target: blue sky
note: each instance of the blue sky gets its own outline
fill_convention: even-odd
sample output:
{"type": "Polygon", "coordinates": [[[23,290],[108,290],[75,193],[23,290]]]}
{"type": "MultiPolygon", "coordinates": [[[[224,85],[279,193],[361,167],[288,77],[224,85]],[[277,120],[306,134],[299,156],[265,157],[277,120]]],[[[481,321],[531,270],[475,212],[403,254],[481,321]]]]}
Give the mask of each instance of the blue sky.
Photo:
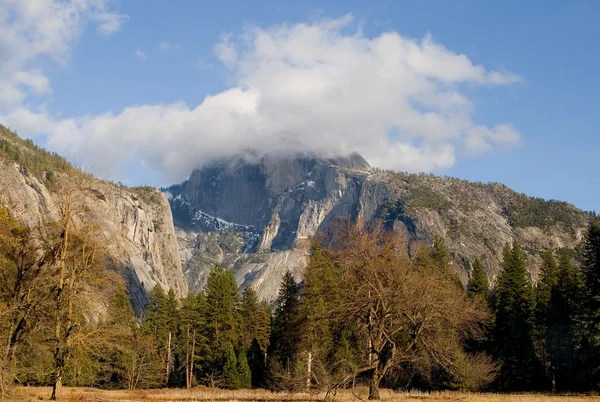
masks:
{"type": "Polygon", "coordinates": [[[255,145],[276,152],[289,150],[290,138],[306,151],[322,147],[361,151],[375,164],[402,170],[423,170],[479,181],[498,181],[529,195],[566,200],[585,210],[598,210],[600,169],[591,167],[600,151],[600,98],[600,3],[593,1],[449,1],[256,1],[90,1],[79,9],[48,0],[45,8],[24,10],[21,2],[0,0],[2,28],[14,30],[15,36],[0,42],[0,54],[6,62],[0,71],[12,80],[0,81],[0,121],[48,147],[64,153],[103,176],[130,184],[167,185],[184,177],[191,168],[255,145]],[[65,26],[55,31],[42,29],[43,41],[30,38],[51,17],[65,26]],[[257,39],[266,37],[273,46],[267,55],[259,49],[257,39]],[[408,68],[397,73],[396,54],[408,68]],[[384,33],[394,33],[383,47],[384,33]],[[412,56],[404,58],[403,49],[412,49],[412,56]],[[353,110],[352,115],[338,113],[339,109],[353,110]],[[333,56],[322,59],[323,48],[333,56]]]}

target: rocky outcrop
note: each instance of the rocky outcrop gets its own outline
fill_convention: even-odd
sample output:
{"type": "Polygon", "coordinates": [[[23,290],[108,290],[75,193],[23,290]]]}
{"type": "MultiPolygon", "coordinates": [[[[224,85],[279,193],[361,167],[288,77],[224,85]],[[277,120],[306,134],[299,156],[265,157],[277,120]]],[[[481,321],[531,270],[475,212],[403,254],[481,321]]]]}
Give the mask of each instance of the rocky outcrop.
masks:
{"type": "Polygon", "coordinates": [[[381,219],[389,229],[405,236],[408,251],[413,254],[419,246],[430,244],[436,234],[442,236],[448,245],[460,277],[466,283],[470,273],[470,262],[477,258],[481,260],[492,282],[499,272],[503,246],[516,239],[526,251],[532,280],[537,279],[541,251],[548,249],[576,249],[582,238],[589,216],[569,204],[526,197],[498,184],[471,183],[458,179],[390,172],[373,169],[358,155],[331,159],[300,155],[293,158],[266,157],[258,162],[223,161],[201,170],[194,171],[187,182],[164,189],[172,208],[186,276],[191,291],[203,288],[209,268],[218,263],[232,269],[241,287],[252,285],[263,299],[272,300],[276,295],[281,277],[288,268],[299,277],[308,260],[308,239],[323,230],[328,230],[333,220],[339,217],[381,219]]]}
{"type": "MultiPolygon", "coordinates": [[[[159,190],[151,188],[126,188],[101,181],[74,170],[68,176],[63,172],[52,172],[52,180],[47,180],[51,171],[45,171],[41,177],[33,173],[26,163],[18,163],[0,152],[0,204],[8,206],[14,214],[32,227],[54,221],[60,217],[61,191],[68,179],[72,182],[76,206],[81,212],[75,216],[75,226],[90,221],[99,226],[104,237],[111,265],[120,270],[126,279],[131,300],[135,310],[140,313],[147,301],[147,292],[157,284],[167,290],[172,288],[179,297],[187,295],[187,282],[184,278],[178,244],[168,201],[159,190]]],[[[19,138],[0,135],[0,139],[9,140],[16,146],[22,146],[19,138]]],[[[23,147],[22,152],[36,152],[23,147]]]]}

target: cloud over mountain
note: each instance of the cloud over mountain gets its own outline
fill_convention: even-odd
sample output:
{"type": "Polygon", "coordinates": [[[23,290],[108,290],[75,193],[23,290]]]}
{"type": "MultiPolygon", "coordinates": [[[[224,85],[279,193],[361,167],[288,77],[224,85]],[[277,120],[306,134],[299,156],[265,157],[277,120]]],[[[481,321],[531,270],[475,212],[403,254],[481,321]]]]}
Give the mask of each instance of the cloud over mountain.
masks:
{"type": "MultiPolygon", "coordinates": [[[[13,79],[8,86],[21,92],[11,95],[13,101],[0,119],[23,134],[30,136],[45,134],[51,148],[79,154],[91,166],[99,166],[105,175],[120,178],[120,169],[126,161],[137,160],[147,169],[158,171],[170,180],[182,179],[194,168],[218,158],[236,155],[251,150],[273,153],[286,153],[295,151],[329,153],[360,152],[372,165],[400,170],[425,171],[449,168],[457,158],[519,147],[522,141],[519,131],[508,122],[485,126],[473,122],[475,107],[469,99],[467,88],[478,86],[490,87],[510,84],[521,80],[517,75],[504,71],[492,71],[474,63],[465,55],[456,53],[435,42],[429,34],[418,41],[390,31],[373,37],[365,36],[349,14],[338,19],[325,19],[308,23],[278,25],[266,28],[249,26],[240,34],[226,34],[215,47],[215,55],[231,75],[231,87],[206,98],[196,106],[180,103],[139,105],[100,115],[59,118],[44,111],[27,107],[22,101],[28,93],[46,93],[51,89],[45,77],[32,70],[22,71],[21,82],[13,79]]],[[[123,21],[115,16],[111,21],[123,21]]]]}

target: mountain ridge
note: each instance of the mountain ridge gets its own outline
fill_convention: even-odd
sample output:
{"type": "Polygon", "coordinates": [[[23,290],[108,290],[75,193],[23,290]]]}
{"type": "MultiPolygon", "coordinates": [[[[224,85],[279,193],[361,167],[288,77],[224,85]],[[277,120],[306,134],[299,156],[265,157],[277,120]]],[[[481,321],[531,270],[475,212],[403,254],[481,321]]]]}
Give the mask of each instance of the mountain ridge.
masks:
{"type": "MultiPolygon", "coordinates": [[[[514,191],[499,183],[475,183],[460,179],[423,174],[408,174],[373,168],[358,154],[335,158],[298,154],[291,157],[267,156],[250,161],[239,158],[220,161],[191,173],[190,178],[182,183],[158,190],[150,187],[129,188],[99,180],[75,168],[85,187],[83,198],[97,218],[104,222],[104,230],[113,237],[114,262],[120,266],[129,284],[131,298],[138,312],[143,307],[149,289],[157,283],[167,290],[173,286],[179,296],[202,289],[210,268],[218,263],[232,270],[240,287],[253,286],[264,300],[272,300],[277,293],[281,277],[288,268],[299,279],[308,260],[308,239],[326,229],[338,217],[381,219],[389,229],[406,236],[406,249],[413,254],[418,247],[430,244],[435,235],[440,235],[449,247],[456,271],[464,283],[470,277],[470,262],[481,258],[490,281],[494,282],[500,268],[502,249],[506,243],[516,239],[523,246],[529,262],[531,280],[537,280],[541,251],[562,249],[576,256],[586,227],[591,215],[566,202],[529,197],[514,191]]],[[[64,158],[43,149],[0,125],[0,202],[17,208],[20,215],[32,226],[57,214],[56,190],[66,169],[73,169],[64,158]]]]}
{"type": "Polygon", "coordinates": [[[305,240],[328,228],[332,221],[340,217],[382,219],[388,228],[407,237],[407,251],[412,253],[420,246],[430,244],[434,236],[440,235],[448,245],[452,254],[456,271],[464,282],[468,280],[471,262],[480,257],[493,283],[499,271],[502,250],[505,244],[514,240],[521,242],[528,253],[532,280],[536,280],[540,261],[539,252],[548,249],[565,249],[575,254],[590,215],[565,202],[528,197],[498,183],[475,183],[459,179],[423,174],[400,173],[370,167],[366,161],[359,169],[333,164],[321,159],[301,156],[280,161],[274,170],[269,161],[262,160],[244,164],[237,163],[235,169],[223,169],[223,164],[195,170],[184,183],[163,189],[168,194],[178,235],[184,269],[190,290],[201,290],[208,268],[218,262],[233,270],[240,286],[253,286],[264,299],[271,300],[275,297],[281,276],[288,267],[299,278],[308,257],[305,240]],[[209,220],[229,222],[229,226],[211,228],[198,223],[197,215],[209,220]]]}

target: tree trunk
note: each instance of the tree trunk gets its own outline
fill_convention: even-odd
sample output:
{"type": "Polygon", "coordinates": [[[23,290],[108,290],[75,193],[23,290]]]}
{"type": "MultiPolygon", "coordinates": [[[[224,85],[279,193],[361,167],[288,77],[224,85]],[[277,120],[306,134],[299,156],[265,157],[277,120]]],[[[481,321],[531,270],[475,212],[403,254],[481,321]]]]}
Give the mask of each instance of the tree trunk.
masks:
{"type": "Polygon", "coordinates": [[[186,329],[186,361],[185,366],[186,366],[185,370],[186,380],[186,388],[189,389],[190,387],[190,374],[189,369],[190,371],[189,360],[190,360],[189,355],[189,326],[187,326],[186,329]]]}
{"type": "Polygon", "coordinates": [[[191,356],[190,354],[189,373],[189,379],[190,389],[192,385],[193,376],[194,362],[195,349],[196,339],[196,331],[194,328],[193,334],[191,356]]]}
{"type": "Polygon", "coordinates": [[[12,345],[12,335],[14,331],[14,324],[12,320],[11,321],[10,326],[8,331],[7,340],[6,346],[3,358],[4,362],[8,362],[11,357],[12,345]]]}
{"type": "Polygon", "coordinates": [[[54,333],[56,345],[55,344],[54,361],[55,369],[52,389],[51,400],[56,400],[61,390],[64,371],[66,348],[66,334],[63,333],[64,328],[70,328],[64,320],[70,317],[65,317],[64,302],[66,287],[67,264],[70,229],[71,209],[70,189],[69,187],[63,217],[64,221],[62,229],[62,239],[60,247],[60,253],[58,279],[55,296],[55,323],[54,333]]]}
{"type": "Polygon", "coordinates": [[[171,350],[171,331],[169,331],[168,334],[167,346],[166,367],[166,373],[165,386],[168,386],[170,370],[171,350]]]}
{"type": "Polygon", "coordinates": [[[380,372],[378,368],[375,368],[369,381],[369,394],[368,399],[371,400],[377,400],[381,399],[379,389],[381,378],[382,377],[380,372]]]}
{"type": "Polygon", "coordinates": [[[311,385],[311,380],[312,360],[312,352],[310,351],[308,352],[307,361],[307,369],[306,388],[309,389],[310,389],[311,385]]]}
{"type": "Polygon", "coordinates": [[[52,400],[57,400],[58,396],[59,395],[62,388],[62,380],[64,372],[64,367],[60,366],[62,367],[58,367],[55,373],[54,378],[51,397],[49,398],[52,400]]]}

